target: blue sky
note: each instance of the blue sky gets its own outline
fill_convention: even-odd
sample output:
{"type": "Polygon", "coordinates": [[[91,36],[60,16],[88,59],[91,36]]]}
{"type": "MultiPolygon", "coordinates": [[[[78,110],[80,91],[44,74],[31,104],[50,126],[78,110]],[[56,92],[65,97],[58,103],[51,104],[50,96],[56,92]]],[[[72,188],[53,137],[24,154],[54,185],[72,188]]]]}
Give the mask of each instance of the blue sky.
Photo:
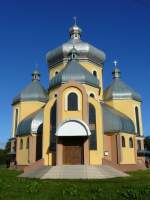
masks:
{"type": "Polygon", "coordinates": [[[0,87],[0,142],[6,142],[11,135],[12,117],[12,112],[11,103],[14,96],[25,86],[31,81],[31,74],[37,62],[42,76],[42,82],[46,88],[48,85],[48,71],[45,58],[45,53],[69,39],[68,30],[73,23],[72,17],[77,15],[77,22],[83,31],[82,39],[101,49],[106,53],[107,59],[104,66],[104,84],[105,88],[111,82],[112,78],[111,74],[113,67],[112,61],[117,58],[122,74],[122,79],[142,95],[143,101],[142,107],[143,115],[143,123],[145,136],[150,134],[150,129],[149,116],[150,110],[149,106],[150,98],[149,86],[150,72],[150,4],[149,0],[99,0],[85,1],[77,0],[75,1],[65,0],[0,0],[0,87]]]}

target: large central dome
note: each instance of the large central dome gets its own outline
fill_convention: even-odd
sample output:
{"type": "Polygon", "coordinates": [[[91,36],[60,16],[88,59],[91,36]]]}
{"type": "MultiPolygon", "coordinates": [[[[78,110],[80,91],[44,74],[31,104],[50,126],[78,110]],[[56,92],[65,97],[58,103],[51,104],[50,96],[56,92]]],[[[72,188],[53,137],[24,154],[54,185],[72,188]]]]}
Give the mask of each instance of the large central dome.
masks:
{"type": "Polygon", "coordinates": [[[68,61],[69,55],[71,50],[74,48],[77,50],[79,56],[78,57],[79,60],[88,60],[100,65],[105,61],[105,57],[106,57],[104,52],[89,44],[85,42],[84,42],[80,39],[82,31],[76,24],[74,26],[69,29],[70,39],[69,41],[65,43],[53,50],[48,52],[46,56],[46,59],[49,67],[52,67],[59,63],[63,61],[68,61]]]}

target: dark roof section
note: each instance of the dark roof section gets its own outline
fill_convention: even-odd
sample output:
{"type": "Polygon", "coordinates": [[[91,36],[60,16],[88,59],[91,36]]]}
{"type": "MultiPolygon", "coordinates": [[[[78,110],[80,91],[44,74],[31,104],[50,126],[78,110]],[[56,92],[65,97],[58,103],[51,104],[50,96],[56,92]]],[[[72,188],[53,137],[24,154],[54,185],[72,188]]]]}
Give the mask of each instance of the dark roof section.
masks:
{"type": "Polygon", "coordinates": [[[19,102],[28,101],[34,101],[47,102],[48,100],[48,94],[47,92],[41,84],[40,81],[40,75],[38,71],[37,70],[32,73],[32,82],[26,87],[13,99],[13,103],[12,103],[13,105],[19,102]]]}
{"type": "Polygon", "coordinates": [[[29,135],[33,133],[36,134],[38,133],[38,128],[41,127],[39,126],[43,124],[43,109],[41,109],[33,113],[20,122],[17,128],[17,131],[16,136],[22,136],[29,135]]]}
{"type": "Polygon", "coordinates": [[[82,66],[80,65],[78,61],[74,60],[70,60],[72,61],[69,61],[66,67],[53,78],[50,81],[49,87],[50,89],[57,86],[70,81],[73,80],[83,84],[83,83],[99,88],[99,80],[93,75],[82,66]]]}
{"type": "Polygon", "coordinates": [[[130,87],[123,82],[120,78],[120,70],[118,68],[114,68],[116,69],[113,72],[113,80],[110,86],[106,88],[106,90],[104,92],[104,100],[118,99],[120,100],[123,99],[132,99],[138,101],[142,101],[141,98],[141,96],[130,87]]]}
{"type": "Polygon", "coordinates": [[[133,121],[128,117],[122,113],[107,105],[108,104],[101,103],[102,108],[103,112],[103,121],[104,133],[116,133],[121,132],[135,134],[135,127],[133,121]]]}
{"type": "Polygon", "coordinates": [[[70,40],[53,50],[48,52],[46,55],[46,59],[49,67],[53,67],[58,63],[64,61],[68,61],[68,56],[73,47],[76,49],[79,55],[79,59],[82,60],[88,60],[93,62],[99,65],[103,63],[105,61],[105,57],[106,57],[104,52],[87,43],[82,41],[80,38],[82,30],[75,24],[74,26],[70,28],[69,32],[70,36],[70,40]]]}

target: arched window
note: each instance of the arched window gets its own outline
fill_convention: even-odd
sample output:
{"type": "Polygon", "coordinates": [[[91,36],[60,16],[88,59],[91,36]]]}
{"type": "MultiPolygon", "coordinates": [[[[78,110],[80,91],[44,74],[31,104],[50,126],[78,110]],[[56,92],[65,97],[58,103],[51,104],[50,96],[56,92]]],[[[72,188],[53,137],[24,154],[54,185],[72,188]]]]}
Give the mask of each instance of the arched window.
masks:
{"type": "Polygon", "coordinates": [[[123,147],[127,146],[125,144],[125,137],[124,136],[120,137],[122,138],[122,147],[123,147]]]}
{"type": "Polygon", "coordinates": [[[90,97],[95,98],[95,95],[92,93],[90,93],[90,97]]]}
{"type": "Polygon", "coordinates": [[[70,111],[74,111],[78,110],[78,97],[76,93],[70,93],[68,96],[68,110],[70,111]]]}
{"type": "Polygon", "coordinates": [[[14,134],[16,134],[18,122],[18,109],[16,109],[15,112],[15,121],[14,130],[14,134]]]}
{"type": "Polygon", "coordinates": [[[130,136],[129,141],[129,147],[132,148],[133,148],[133,140],[130,136]]]}
{"type": "Polygon", "coordinates": [[[93,74],[96,78],[97,76],[97,72],[95,71],[93,71],[93,74]]]}
{"type": "Polygon", "coordinates": [[[139,140],[137,140],[137,150],[141,150],[141,141],[139,140]]]}
{"type": "Polygon", "coordinates": [[[23,139],[21,139],[20,142],[20,149],[23,149],[23,139]]]}
{"type": "Polygon", "coordinates": [[[137,135],[140,135],[140,131],[139,118],[139,111],[137,106],[135,107],[135,111],[136,123],[137,131],[137,135]]]}
{"type": "Polygon", "coordinates": [[[56,76],[58,73],[58,71],[56,71],[55,74],[56,76]]]}
{"type": "Polygon", "coordinates": [[[26,149],[29,149],[29,138],[28,136],[26,143],[26,149]]]}
{"type": "Polygon", "coordinates": [[[90,149],[92,150],[96,150],[97,148],[97,144],[96,129],[96,111],[94,106],[90,103],[89,104],[89,127],[91,132],[90,141],[90,149]]]}

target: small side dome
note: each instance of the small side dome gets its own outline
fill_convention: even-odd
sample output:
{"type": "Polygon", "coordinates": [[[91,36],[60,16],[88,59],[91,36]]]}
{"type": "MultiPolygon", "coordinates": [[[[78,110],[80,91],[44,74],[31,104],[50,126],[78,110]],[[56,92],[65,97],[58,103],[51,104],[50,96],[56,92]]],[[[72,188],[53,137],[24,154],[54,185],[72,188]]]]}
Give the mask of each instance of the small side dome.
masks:
{"type": "Polygon", "coordinates": [[[121,73],[119,68],[117,67],[116,66],[112,73],[113,77],[113,80],[110,86],[106,88],[106,90],[104,92],[104,99],[105,101],[115,99],[120,99],[118,100],[125,99],[131,99],[142,102],[141,96],[130,87],[122,81],[120,77],[121,73]]]}
{"type": "Polygon", "coordinates": [[[35,70],[34,70],[32,74],[32,82],[28,85],[13,99],[13,103],[11,104],[13,105],[20,102],[29,101],[34,101],[47,102],[48,100],[48,96],[47,92],[43,86],[41,85],[40,80],[40,75],[39,71],[35,70]]]}

